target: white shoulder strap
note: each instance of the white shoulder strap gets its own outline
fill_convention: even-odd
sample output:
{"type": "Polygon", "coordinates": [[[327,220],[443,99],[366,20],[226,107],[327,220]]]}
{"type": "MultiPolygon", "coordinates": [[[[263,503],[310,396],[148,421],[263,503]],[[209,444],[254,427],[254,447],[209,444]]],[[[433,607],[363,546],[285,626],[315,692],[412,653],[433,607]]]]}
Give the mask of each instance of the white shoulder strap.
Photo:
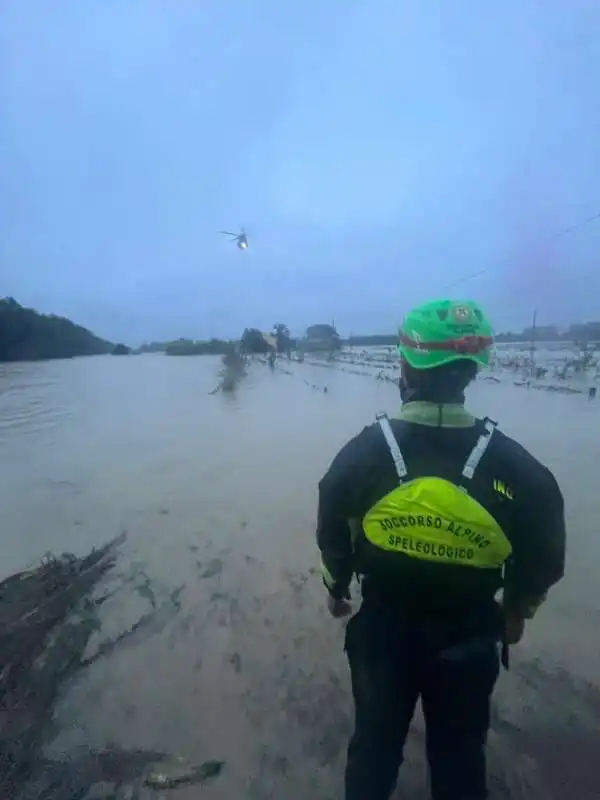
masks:
{"type": "Polygon", "coordinates": [[[407,477],[407,468],[401,451],[393,432],[388,418],[385,413],[379,413],[376,417],[391,454],[398,477],[401,483],[407,477]]]}
{"type": "Polygon", "coordinates": [[[491,420],[485,419],[485,431],[479,437],[466,462],[462,472],[462,477],[468,480],[472,479],[475,471],[488,447],[497,424],[491,420]]]}

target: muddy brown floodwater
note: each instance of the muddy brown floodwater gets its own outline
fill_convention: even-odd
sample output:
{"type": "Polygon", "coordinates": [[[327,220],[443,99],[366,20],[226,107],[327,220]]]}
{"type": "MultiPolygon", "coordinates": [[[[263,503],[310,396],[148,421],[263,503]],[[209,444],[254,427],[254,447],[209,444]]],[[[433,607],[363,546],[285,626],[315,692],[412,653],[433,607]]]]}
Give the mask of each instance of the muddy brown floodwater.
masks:
{"type": "MultiPolygon", "coordinates": [[[[171,798],[323,800],[340,797],[344,752],[352,721],[348,675],[342,652],[343,626],[326,615],[314,539],[316,484],[338,448],[381,409],[393,413],[399,403],[395,386],[307,364],[282,364],[287,372],[255,363],[235,394],[208,395],[217,383],[218,358],[123,357],[0,366],[0,507],[2,511],[2,577],[37,560],[44,552],[70,550],[80,554],[126,530],[128,534],[113,579],[115,594],[102,607],[101,628],[90,648],[100,653],[65,696],[58,713],[53,755],[82,746],[144,748],[185,756],[196,763],[211,759],[226,761],[222,774],[211,786],[173,790],[171,798]],[[101,645],[133,627],[134,633],[113,648],[101,645]],[[136,634],[134,624],[151,612],[153,624],[136,634]]],[[[500,677],[490,747],[493,797],[573,798],[600,798],[600,696],[594,684],[600,674],[599,519],[600,407],[581,396],[552,395],[482,381],[470,390],[470,407],[495,418],[554,469],[566,495],[570,538],[567,577],[554,591],[513,656],[512,670],[500,677]]],[[[416,719],[399,785],[411,798],[425,798],[422,727],[416,719]]]]}

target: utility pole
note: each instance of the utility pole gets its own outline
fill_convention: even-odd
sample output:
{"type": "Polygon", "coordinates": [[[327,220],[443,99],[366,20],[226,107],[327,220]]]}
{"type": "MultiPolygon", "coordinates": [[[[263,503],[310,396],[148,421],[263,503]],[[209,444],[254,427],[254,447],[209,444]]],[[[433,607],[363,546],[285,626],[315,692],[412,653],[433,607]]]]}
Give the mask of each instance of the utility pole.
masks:
{"type": "Polygon", "coordinates": [[[534,380],[535,374],[535,364],[536,342],[537,320],[537,310],[534,310],[533,313],[531,330],[530,347],[530,378],[534,380]]]}

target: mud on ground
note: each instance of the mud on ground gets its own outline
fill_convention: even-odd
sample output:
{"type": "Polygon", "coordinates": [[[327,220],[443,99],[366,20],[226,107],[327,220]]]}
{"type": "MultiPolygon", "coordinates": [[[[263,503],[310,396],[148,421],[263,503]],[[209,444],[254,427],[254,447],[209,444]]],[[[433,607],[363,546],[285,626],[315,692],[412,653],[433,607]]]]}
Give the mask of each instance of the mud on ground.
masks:
{"type": "MultiPolygon", "coordinates": [[[[151,608],[164,610],[156,616],[151,635],[132,636],[90,667],[85,677],[67,695],[56,718],[62,730],[48,753],[54,756],[76,751],[83,745],[168,752],[198,764],[208,759],[223,761],[223,769],[208,786],[181,786],[164,794],[171,800],[242,797],[257,800],[340,797],[345,749],[351,729],[352,709],[347,671],[342,652],[343,626],[325,615],[321,584],[315,570],[273,572],[257,557],[209,542],[204,546],[190,544],[190,570],[196,575],[179,591],[176,610],[166,610],[171,589],[149,579],[146,584],[134,581],[151,608]]],[[[600,692],[536,660],[520,660],[516,648],[511,671],[501,676],[490,739],[490,785],[492,798],[560,800],[568,792],[582,800],[600,797],[600,777],[594,757],[600,744],[600,692]]],[[[400,775],[398,796],[427,800],[422,720],[417,716],[407,744],[406,761],[400,775]]],[[[118,602],[118,595],[105,605],[118,602]]]]}

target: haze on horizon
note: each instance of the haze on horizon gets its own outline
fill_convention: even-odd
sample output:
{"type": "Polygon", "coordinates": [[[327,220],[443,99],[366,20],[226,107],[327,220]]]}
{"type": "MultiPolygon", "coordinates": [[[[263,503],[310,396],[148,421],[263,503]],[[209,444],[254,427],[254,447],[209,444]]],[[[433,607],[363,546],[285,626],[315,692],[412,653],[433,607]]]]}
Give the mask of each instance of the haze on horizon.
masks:
{"type": "Polygon", "coordinates": [[[63,314],[109,338],[133,343],[154,338],[236,336],[245,325],[268,327],[281,319],[297,334],[312,323],[334,320],[341,332],[392,332],[407,306],[435,295],[474,296],[486,305],[498,329],[525,327],[535,306],[540,324],[600,318],[600,222],[552,239],[553,234],[600,211],[600,6],[593,0],[508,0],[504,3],[374,0],[369,4],[337,0],[282,3],[277,0],[178,0],[61,0],[7,0],[0,7],[0,293],[47,312],[63,314]],[[251,248],[243,254],[216,232],[245,225],[251,248]],[[448,284],[488,267],[489,272],[448,291],[448,284]]]}

